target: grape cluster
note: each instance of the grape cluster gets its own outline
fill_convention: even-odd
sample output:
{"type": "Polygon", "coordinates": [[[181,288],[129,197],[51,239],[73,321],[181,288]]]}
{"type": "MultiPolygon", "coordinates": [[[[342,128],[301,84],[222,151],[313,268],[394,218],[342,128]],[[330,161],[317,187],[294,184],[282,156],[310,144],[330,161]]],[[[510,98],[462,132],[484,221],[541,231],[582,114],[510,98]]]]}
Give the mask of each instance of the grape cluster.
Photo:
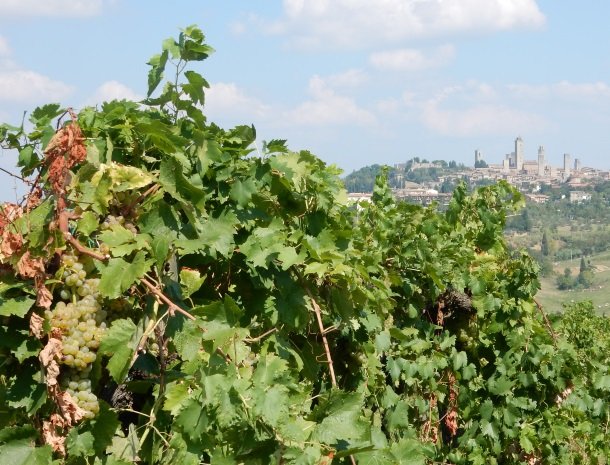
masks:
{"type": "Polygon", "coordinates": [[[85,417],[89,419],[94,418],[100,409],[98,398],[91,392],[91,381],[88,377],[91,370],[90,365],[87,370],[79,372],[74,372],[64,378],[62,382],[62,385],[66,392],[68,392],[72,398],[85,412],[85,417]]]}
{"type": "Polygon", "coordinates": [[[82,263],[73,255],[64,255],[62,259],[63,271],[61,276],[65,285],[60,294],[61,298],[69,302],[60,301],[46,315],[52,326],[62,331],[63,353],[62,363],[67,367],[62,383],[65,389],[85,412],[86,418],[93,418],[99,410],[98,398],[91,392],[91,383],[89,379],[92,364],[96,359],[96,352],[106,328],[107,312],[102,308],[98,291],[99,279],[87,278],[87,274],[82,263]]]}
{"type": "Polygon", "coordinates": [[[137,235],[137,229],[134,224],[128,221],[122,216],[118,216],[108,215],[105,219],[101,226],[101,230],[106,230],[111,228],[115,225],[120,225],[137,235]]]}

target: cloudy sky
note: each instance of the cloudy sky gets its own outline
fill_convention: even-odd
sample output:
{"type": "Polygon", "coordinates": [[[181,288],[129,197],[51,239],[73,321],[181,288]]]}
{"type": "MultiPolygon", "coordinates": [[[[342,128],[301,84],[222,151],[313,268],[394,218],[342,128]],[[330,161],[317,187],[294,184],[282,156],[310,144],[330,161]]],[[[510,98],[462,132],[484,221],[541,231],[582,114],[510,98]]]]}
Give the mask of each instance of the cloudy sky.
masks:
{"type": "MultiPolygon", "coordinates": [[[[106,0],[0,0],[0,121],[18,125],[24,111],[31,111],[36,105],[53,101],[78,108],[115,98],[139,99],[145,93],[148,58],[159,50],[161,41],[186,25],[198,23],[217,52],[197,69],[211,82],[206,105],[210,119],[224,125],[255,124],[260,140],[287,138],[292,149],[307,149],[348,172],[368,164],[403,162],[415,156],[473,163],[474,149],[480,149],[488,163],[500,162],[519,134],[524,139],[526,158],[534,159],[539,145],[544,145],[552,163],[559,165],[564,152],[581,159],[584,165],[610,169],[610,2],[597,0],[566,1],[546,0],[242,0],[218,1],[106,0]]],[[[13,181],[0,172],[0,200],[14,200],[13,181]]],[[[13,169],[12,153],[0,153],[0,167],[13,169]]]]}

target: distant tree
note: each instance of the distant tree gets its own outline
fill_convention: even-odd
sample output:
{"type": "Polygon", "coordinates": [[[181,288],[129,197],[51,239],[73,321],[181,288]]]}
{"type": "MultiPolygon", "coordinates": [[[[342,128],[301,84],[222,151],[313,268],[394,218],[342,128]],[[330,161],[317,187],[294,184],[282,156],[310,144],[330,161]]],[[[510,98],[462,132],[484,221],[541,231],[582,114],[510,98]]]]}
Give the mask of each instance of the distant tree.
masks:
{"type": "Polygon", "coordinates": [[[558,277],[556,283],[558,290],[566,290],[573,289],[579,284],[577,279],[573,279],[571,269],[566,267],[564,271],[563,275],[558,277]]]}
{"type": "Polygon", "coordinates": [[[579,273],[577,280],[578,284],[584,288],[589,288],[593,285],[594,281],[594,273],[590,270],[584,270],[579,273]]]}
{"type": "Polygon", "coordinates": [[[524,208],[519,215],[513,216],[510,217],[506,225],[507,229],[516,231],[529,232],[533,229],[533,223],[530,216],[528,208],[524,208]]]}
{"type": "Polygon", "coordinates": [[[439,189],[440,193],[452,193],[454,190],[457,184],[457,182],[455,182],[450,179],[445,179],[442,183],[439,189]]]}
{"type": "Polygon", "coordinates": [[[457,168],[457,163],[453,160],[449,162],[448,166],[450,169],[454,169],[457,168]]]}
{"type": "Polygon", "coordinates": [[[554,274],[554,270],[552,261],[548,258],[544,258],[539,261],[540,271],[541,276],[546,277],[552,276],[554,274]]]}
{"type": "Polygon", "coordinates": [[[522,217],[523,227],[526,232],[531,232],[532,228],[533,228],[533,224],[532,220],[530,216],[529,209],[525,207],[522,211],[521,215],[522,217]]]}
{"type": "Polygon", "coordinates": [[[546,230],[545,232],[544,230],[541,243],[541,251],[543,256],[549,256],[551,253],[551,248],[550,241],[546,230]]]}
{"type": "Polygon", "coordinates": [[[475,163],[474,167],[477,168],[488,168],[488,164],[483,160],[476,160],[475,163]]]}
{"type": "Polygon", "coordinates": [[[588,269],[584,256],[581,257],[580,266],[580,272],[581,274],[588,269]]]}

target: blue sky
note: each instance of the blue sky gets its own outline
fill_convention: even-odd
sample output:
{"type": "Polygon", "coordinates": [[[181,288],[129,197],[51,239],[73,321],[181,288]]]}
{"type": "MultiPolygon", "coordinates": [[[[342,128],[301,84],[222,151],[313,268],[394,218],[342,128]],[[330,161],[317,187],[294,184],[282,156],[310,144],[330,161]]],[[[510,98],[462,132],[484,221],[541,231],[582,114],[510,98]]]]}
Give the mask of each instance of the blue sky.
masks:
{"type": "MultiPolygon", "coordinates": [[[[559,166],[564,152],[580,159],[585,166],[610,167],[610,2],[587,0],[576,2],[549,0],[235,0],[228,1],[94,0],[0,0],[0,121],[15,124],[36,105],[53,101],[78,108],[114,98],[140,98],[145,92],[148,57],[158,52],[161,41],[188,24],[199,24],[216,53],[197,69],[211,82],[205,112],[220,125],[255,124],[260,140],[287,138],[292,149],[307,149],[348,172],[368,164],[403,162],[415,156],[472,163],[474,150],[478,148],[489,163],[499,162],[511,149],[518,134],[524,139],[526,159],[534,159],[539,145],[544,145],[551,163],[559,166]]],[[[13,181],[0,172],[0,200],[14,200],[13,181]]],[[[0,167],[13,169],[14,156],[6,151],[0,154],[0,167]]]]}

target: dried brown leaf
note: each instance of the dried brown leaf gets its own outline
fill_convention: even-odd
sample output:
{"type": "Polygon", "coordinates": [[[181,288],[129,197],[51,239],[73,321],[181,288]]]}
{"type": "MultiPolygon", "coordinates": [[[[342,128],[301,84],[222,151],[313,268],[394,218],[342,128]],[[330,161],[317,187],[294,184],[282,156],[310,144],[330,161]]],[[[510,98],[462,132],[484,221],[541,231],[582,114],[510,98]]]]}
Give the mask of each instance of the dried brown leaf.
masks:
{"type": "Polygon", "coordinates": [[[85,417],[86,412],[76,404],[68,392],[57,390],[53,397],[62,414],[62,416],[65,421],[66,426],[70,426],[77,423],[85,417]]]}
{"type": "Polygon", "coordinates": [[[50,445],[54,451],[62,455],[65,455],[65,437],[63,436],[63,432],[65,425],[63,418],[59,414],[53,413],[48,421],[44,421],[42,427],[42,434],[43,442],[50,445]]]}
{"type": "Polygon", "coordinates": [[[22,277],[27,278],[34,278],[38,276],[43,276],[45,272],[44,264],[42,258],[32,258],[30,252],[26,251],[19,261],[17,265],[18,272],[22,277]]]}
{"type": "Polygon", "coordinates": [[[52,137],[44,151],[45,155],[45,163],[49,166],[48,177],[52,189],[56,194],[63,195],[69,179],[69,171],[72,167],[86,159],[87,152],[81,130],[76,121],[76,115],[72,112],[69,113],[74,120],[68,125],[58,130],[54,136],[52,137]]]}
{"type": "Polygon", "coordinates": [[[39,355],[39,359],[46,370],[46,380],[47,386],[52,387],[58,384],[58,380],[57,379],[60,373],[60,370],[58,361],[62,355],[62,341],[57,338],[51,337],[44,348],[42,350],[39,355]]]}
{"type": "Polygon", "coordinates": [[[23,214],[23,209],[19,205],[11,203],[5,203],[0,205],[0,235],[4,234],[7,226],[13,223],[16,219],[20,218],[23,214]]]}
{"type": "Polygon", "coordinates": [[[448,412],[445,418],[445,425],[451,437],[455,437],[457,433],[458,429],[458,414],[455,408],[448,412]]]}
{"type": "Polygon", "coordinates": [[[50,309],[53,301],[53,297],[51,292],[49,290],[45,285],[43,280],[37,280],[40,281],[36,283],[37,292],[36,305],[46,309],[50,309]]]}
{"type": "Polygon", "coordinates": [[[31,191],[27,197],[26,204],[26,210],[29,211],[40,205],[43,193],[42,188],[37,185],[31,191]]]}
{"type": "Polygon", "coordinates": [[[20,250],[23,245],[23,238],[20,234],[12,232],[5,230],[3,234],[0,235],[0,253],[6,257],[10,257],[11,256],[20,250]]]}
{"type": "Polygon", "coordinates": [[[36,313],[32,313],[30,319],[30,323],[29,325],[31,334],[38,339],[42,339],[45,333],[43,327],[44,322],[44,318],[36,313]]]}

